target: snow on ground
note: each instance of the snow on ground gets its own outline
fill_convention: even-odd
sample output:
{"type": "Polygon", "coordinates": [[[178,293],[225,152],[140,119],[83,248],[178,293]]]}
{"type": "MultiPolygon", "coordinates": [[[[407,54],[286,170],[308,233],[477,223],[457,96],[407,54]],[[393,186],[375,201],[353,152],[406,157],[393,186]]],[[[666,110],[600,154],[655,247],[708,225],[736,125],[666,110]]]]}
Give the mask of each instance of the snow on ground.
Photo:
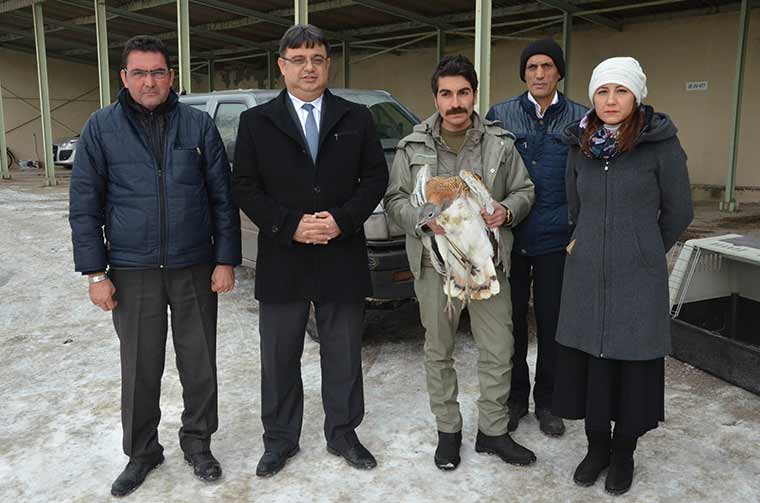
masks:
{"type": "MultiPolygon", "coordinates": [[[[170,343],[162,393],[163,418],[159,432],[167,460],[128,500],[144,502],[184,502],[189,501],[326,502],[529,501],[544,502],[760,502],[760,398],[672,359],[667,360],[666,423],[639,441],[634,484],[629,494],[616,499],[603,493],[603,476],[592,489],[574,486],[571,474],[586,450],[582,422],[569,422],[565,437],[551,440],[540,433],[532,413],[521,424],[514,438],[535,451],[539,461],[532,467],[505,466],[498,458],[475,454],[477,379],[475,368],[477,353],[470,335],[464,330],[458,342],[456,356],[460,379],[460,398],[465,424],[461,467],[448,474],[435,469],[431,458],[437,441],[434,421],[429,411],[422,364],[422,336],[412,305],[398,313],[374,313],[364,349],[366,416],[358,435],[378,458],[378,469],[359,473],[326,452],[323,438],[318,345],[307,339],[302,362],[306,400],[301,450],[275,478],[258,479],[254,470],[262,452],[257,311],[251,274],[239,270],[236,290],[220,300],[218,347],[220,428],[211,444],[225,471],[224,481],[210,486],[197,480],[182,459],[177,440],[182,405],[181,392],[170,343]]],[[[0,502],[108,502],[110,485],[127,461],[121,452],[119,347],[109,315],[89,304],[86,283],[73,269],[65,187],[20,191],[0,185],[0,454],[0,502]]]]}

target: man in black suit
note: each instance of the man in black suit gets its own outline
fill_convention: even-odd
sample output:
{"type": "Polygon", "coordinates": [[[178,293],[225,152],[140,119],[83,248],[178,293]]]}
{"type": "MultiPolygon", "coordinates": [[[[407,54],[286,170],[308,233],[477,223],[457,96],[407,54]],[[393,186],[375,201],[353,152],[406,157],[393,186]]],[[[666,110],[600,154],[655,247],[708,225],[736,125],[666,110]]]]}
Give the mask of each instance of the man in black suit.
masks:
{"type": "Polygon", "coordinates": [[[353,468],[370,469],[377,465],[373,456],[359,441],[355,431],[363,418],[364,408],[361,360],[361,332],[365,297],[372,294],[363,224],[380,201],[388,183],[387,165],[368,109],[335,96],[326,89],[330,64],[330,46],[322,31],[311,25],[292,26],[280,40],[278,64],[287,87],[275,100],[242,113],[237,137],[233,178],[233,197],[240,208],[259,228],[255,294],[260,303],[260,333],[262,376],[262,416],[265,452],[257,466],[257,476],[271,476],[283,468],[288,458],[298,453],[303,413],[303,386],[299,367],[310,306],[313,302],[321,344],[322,396],[326,419],[324,429],[329,453],[343,457],[353,468]]]}

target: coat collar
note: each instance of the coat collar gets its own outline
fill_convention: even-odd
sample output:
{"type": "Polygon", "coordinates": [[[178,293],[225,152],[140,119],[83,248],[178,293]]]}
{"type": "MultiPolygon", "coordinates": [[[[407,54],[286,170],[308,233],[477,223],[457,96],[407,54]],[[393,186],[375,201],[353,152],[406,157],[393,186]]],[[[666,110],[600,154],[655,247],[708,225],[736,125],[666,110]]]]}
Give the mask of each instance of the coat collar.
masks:
{"type": "MultiPolygon", "coordinates": [[[[287,91],[285,88],[264,112],[277,127],[287,135],[300,144],[303,148],[307,148],[304,135],[287,91]]],[[[349,106],[342,100],[338,98],[326,89],[323,96],[322,113],[321,112],[319,147],[321,147],[325,139],[340,120],[349,110],[349,106]]]]}

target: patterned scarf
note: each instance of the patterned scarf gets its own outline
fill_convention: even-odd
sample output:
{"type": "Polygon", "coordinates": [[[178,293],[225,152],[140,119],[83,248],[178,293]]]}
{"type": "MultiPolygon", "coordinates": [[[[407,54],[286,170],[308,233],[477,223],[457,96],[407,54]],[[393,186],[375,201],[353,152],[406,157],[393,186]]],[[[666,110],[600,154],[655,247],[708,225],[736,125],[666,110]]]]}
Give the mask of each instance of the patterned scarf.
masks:
{"type": "Polygon", "coordinates": [[[612,130],[602,126],[589,137],[589,150],[595,159],[610,159],[614,157],[618,154],[617,137],[618,130],[612,130]]]}

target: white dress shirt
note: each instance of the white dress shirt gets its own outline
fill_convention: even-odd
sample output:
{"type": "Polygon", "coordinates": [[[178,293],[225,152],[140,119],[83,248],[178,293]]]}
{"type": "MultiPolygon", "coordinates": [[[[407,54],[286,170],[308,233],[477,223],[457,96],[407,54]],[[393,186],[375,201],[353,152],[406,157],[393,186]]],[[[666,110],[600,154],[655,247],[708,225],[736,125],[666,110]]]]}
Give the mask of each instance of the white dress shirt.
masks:
{"type": "Polygon", "coordinates": [[[320,127],[321,112],[324,94],[312,102],[305,102],[299,99],[289,92],[288,94],[294,107],[301,124],[302,130],[305,135],[305,125],[309,112],[302,108],[304,104],[311,103],[314,107],[313,112],[317,127],[317,131],[319,131],[320,127]]]}
{"type": "MultiPolygon", "coordinates": [[[[536,114],[539,119],[543,118],[545,111],[543,112],[541,111],[541,107],[539,103],[535,99],[529,91],[528,94],[528,99],[535,105],[536,114]]],[[[550,105],[551,106],[559,102],[558,93],[556,90],[550,105]]]]}

